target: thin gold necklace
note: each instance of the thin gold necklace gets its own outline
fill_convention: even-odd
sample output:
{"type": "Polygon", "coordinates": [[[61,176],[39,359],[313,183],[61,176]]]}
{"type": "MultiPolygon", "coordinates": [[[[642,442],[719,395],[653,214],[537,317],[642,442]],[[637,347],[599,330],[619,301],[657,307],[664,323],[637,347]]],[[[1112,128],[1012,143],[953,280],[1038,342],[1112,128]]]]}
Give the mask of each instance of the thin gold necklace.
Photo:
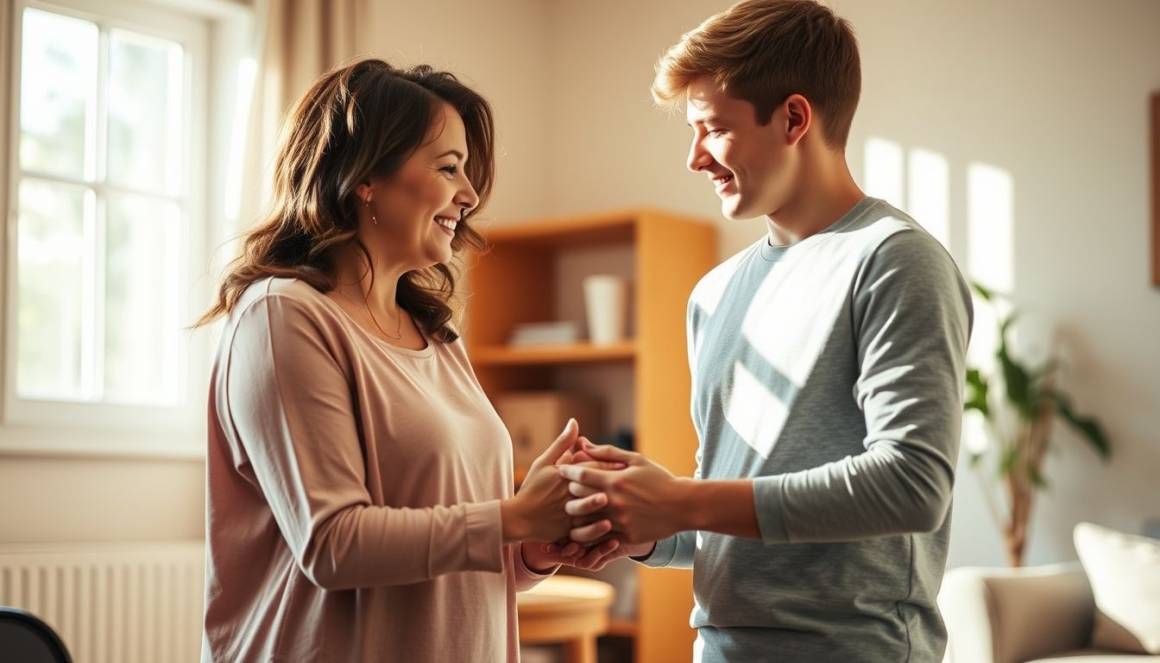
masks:
{"type": "MultiPolygon", "coordinates": [[[[388,334],[381,326],[378,322],[368,302],[364,297],[362,304],[371,318],[377,330],[385,337],[394,340],[401,340],[402,336],[401,332],[402,322],[402,311],[401,307],[397,317],[397,325],[394,335],[388,334]]],[[[359,304],[336,288],[335,291],[342,297],[356,306],[359,304]]]]}

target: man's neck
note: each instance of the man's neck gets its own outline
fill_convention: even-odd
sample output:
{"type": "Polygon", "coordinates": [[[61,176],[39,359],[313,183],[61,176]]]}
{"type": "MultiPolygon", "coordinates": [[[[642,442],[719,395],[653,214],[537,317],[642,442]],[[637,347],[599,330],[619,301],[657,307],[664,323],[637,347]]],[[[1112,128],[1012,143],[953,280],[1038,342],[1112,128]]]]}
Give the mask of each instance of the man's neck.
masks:
{"type": "Polygon", "coordinates": [[[821,231],[833,224],[866,196],[852,179],[843,159],[841,169],[831,176],[817,176],[802,178],[807,184],[799,186],[795,196],[779,209],[767,216],[768,236],[771,245],[782,246],[793,244],[821,231]]]}

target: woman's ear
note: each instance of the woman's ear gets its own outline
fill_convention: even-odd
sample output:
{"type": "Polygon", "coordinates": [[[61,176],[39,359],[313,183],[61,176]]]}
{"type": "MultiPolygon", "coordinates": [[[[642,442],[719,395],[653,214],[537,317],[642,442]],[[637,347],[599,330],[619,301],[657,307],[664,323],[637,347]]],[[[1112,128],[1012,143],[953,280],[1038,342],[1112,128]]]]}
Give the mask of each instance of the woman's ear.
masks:
{"type": "Polygon", "coordinates": [[[368,181],[364,181],[355,187],[355,192],[361,202],[365,204],[373,197],[373,185],[368,181]]]}

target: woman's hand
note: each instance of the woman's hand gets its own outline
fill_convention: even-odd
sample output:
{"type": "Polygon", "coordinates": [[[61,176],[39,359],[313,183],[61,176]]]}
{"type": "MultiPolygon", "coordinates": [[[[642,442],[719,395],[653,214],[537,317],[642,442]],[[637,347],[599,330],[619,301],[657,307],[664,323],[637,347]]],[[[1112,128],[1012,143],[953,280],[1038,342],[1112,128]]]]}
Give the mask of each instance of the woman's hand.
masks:
{"type": "MultiPolygon", "coordinates": [[[[560,477],[558,466],[572,461],[572,451],[579,448],[579,425],[574,419],[570,419],[562,432],[531,465],[524,481],[514,497],[501,502],[501,515],[503,522],[503,538],[505,543],[530,539],[536,541],[555,541],[565,538],[572,526],[572,516],[565,511],[565,504],[574,497],[569,493],[567,482],[560,477]]],[[[583,464],[589,468],[611,470],[623,468],[623,464],[619,462],[591,461],[583,464]]],[[[593,496],[589,506],[595,509],[604,506],[606,498],[593,496]]]]}
{"type": "Polygon", "coordinates": [[[574,562],[569,563],[574,567],[591,571],[598,571],[604,568],[608,563],[624,557],[642,557],[651,554],[655,546],[655,542],[635,544],[627,544],[618,536],[614,536],[588,548],[588,554],[583,555],[574,562]]]}
{"type": "Polygon", "coordinates": [[[614,555],[622,546],[618,539],[613,538],[590,547],[586,547],[574,542],[569,542],[562,546],[557,543],[524,542],[520,548],[526,566],[533,571],[543,574],[553,572],[559,565],[568,565],[589,570],[599,570],[611,560],[624,555],[614,555]]]}

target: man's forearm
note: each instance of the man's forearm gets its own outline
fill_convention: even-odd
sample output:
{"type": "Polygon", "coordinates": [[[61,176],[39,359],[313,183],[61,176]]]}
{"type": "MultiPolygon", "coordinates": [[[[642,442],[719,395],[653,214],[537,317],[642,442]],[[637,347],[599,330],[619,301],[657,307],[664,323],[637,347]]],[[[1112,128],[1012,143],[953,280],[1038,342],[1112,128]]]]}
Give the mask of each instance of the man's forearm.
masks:
{"type": "Polygon", "coordinates": [[[679,530],[690,530],[709,531],[735,536],[753,538],[761,538],[756,512],[752,480],[706,480],[682,479],[674,505],[679,530]]]}

